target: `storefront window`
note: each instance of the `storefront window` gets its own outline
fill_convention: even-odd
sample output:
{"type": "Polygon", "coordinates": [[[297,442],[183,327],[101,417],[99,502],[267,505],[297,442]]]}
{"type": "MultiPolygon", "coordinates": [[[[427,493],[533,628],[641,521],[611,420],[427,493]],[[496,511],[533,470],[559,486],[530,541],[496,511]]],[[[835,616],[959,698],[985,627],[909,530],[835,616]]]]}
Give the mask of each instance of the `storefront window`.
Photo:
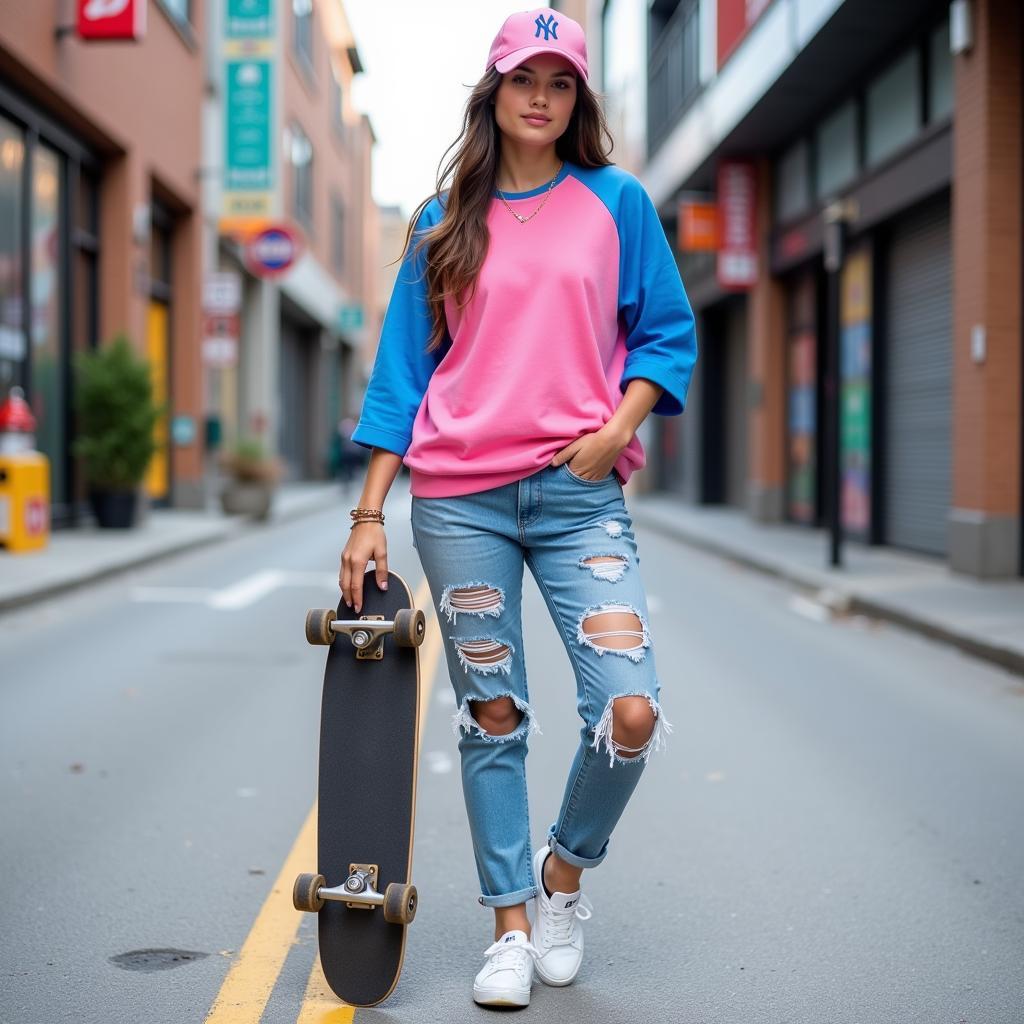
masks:
{"type": "Polygon", "coordinates": [[[21,191],[24,160],[24,143],[22,133],[15,125],[0,116],[0,400],[13,384],[25,385],[24,362],[26,351],[23,329],[22,306],[22,285],[23,275],[21,255],[22,209],[21,191]]]}
{"type": "Polygon", "coordinates": [[[851,100],[821,123],[816,133],[817,177],[816,196],[823,199],[833,195],[855,177],[858,171],[857,120],[855,103],[851,100]]]}
{"type": "Polygon", "coordinates": [[[879,163],[915,137],[920,129],[920,60],[918,50],[913,49],[900,59],[869,86],[867,94],[867,163],[873,165],[879,163]]]}
{"type": "Polygon", "coordinates": [[[953,75],[953,62],[950,50],[950,34],[948,18],[944,20],[933,32],[929,42],[929,104],[928,121],[932,122],[940,120],[952,114],[954,90],[953,75]]]}
{"type": "Polygon", "coordinates": [[[800,140],[783,153],[776,166],[776,203],[775,216],[777,221],[786,222],[806,212],[810,205],[809,147],[805,140],[800,140]]]}
{"type": "Polygon", "coordinates": [[[36,420],[37,447],[48,456],[51,465],[52,499],[55,504],[63,504],[67,497],[64,491],[65,438],[64,433],[65,396],[61,330],[61,264],[62,226],[60,220],[62,185],[62,163],[59,155],[41,144],[35,151],[32,173],[31,287],[32,407],[36,420]]]}

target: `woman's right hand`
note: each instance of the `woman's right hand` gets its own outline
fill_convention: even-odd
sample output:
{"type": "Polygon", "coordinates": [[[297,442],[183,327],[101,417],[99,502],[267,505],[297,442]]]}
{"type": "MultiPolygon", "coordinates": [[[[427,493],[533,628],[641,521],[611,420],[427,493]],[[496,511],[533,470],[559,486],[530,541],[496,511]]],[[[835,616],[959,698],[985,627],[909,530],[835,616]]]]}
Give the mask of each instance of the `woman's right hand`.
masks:
{"type": "Polygon", "coordinates": [[[383,590],[387,589],[388,574],[386,537],[383,525],[374,521],[356,523],[350,530],[350,536],[341,555],[339,582],[344,600],[349,607],[353,606],[356,614],[361,613],[364,575],[368,561],[372,559],[375,563],[377,585],[383,590]]]}

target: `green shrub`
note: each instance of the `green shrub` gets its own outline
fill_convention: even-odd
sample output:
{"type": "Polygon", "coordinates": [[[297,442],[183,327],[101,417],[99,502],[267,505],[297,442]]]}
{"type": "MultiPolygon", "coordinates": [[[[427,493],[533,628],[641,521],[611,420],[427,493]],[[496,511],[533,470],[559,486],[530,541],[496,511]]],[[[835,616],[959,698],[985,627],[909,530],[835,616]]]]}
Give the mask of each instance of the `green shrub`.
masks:
{"type": "Polygon", "coordinates": [[[222,469],[237,480],[244,481],[275,483],[279,480],[283,468],[280,460],[275,457],[267,455],[265,446],[259,439],[251,437],[242,437],[222,453],[219,461],[222,469]]]}
{"type": "Polygon", "coordinates": [[[111,343],[95,351],[75,353],[74,358],[76,379],[74,391],[77,426],[72,452],[83,459],[86,477],[91,487],[108,490],[132,490],[141,482],[157,446],[154,436],[155,425],[168,406],[154,404],[149,362],[137,355],[126,335],[118,334],[111,343]]]}

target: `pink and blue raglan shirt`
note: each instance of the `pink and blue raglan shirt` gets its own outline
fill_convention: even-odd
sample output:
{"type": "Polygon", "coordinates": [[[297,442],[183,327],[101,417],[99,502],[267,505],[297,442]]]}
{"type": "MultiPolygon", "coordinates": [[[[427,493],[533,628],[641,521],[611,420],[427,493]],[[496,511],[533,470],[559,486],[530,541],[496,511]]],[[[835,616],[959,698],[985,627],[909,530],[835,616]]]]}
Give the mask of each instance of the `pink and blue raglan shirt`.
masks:
{"type": "MultiPolygon", "coordinates": [[[[447,331],[441,347],[425,354],[431,327],[425,272],[425,250],[404,257],[385,316],[378,349],[353,440],[365,447],[380,447],[404,456],[414,497],[443,497],[479,492],[521,479],[548,465],[554,454],[584,434],[599,430],[612,416],[630,379],[646,378],[664,389],[652,411],[663,416],[681,414],[697,353],[694,319],[669,243],[650,197],[636,177],[615,165],[587,169],[566,161],[543,209],[525,224],[516,220],[495,194],[486,217],[491,239],[472,300],[461,311],[450,296],[445,303],[447,331]]],[[[643,447],[635,436],[613,466],[622,482],[646,463],[643,447]]],[[[513,209],[528,216],[543,198],[547,185],[523,193],[504,193],[513,209]]],[[[444,209],[436,196],[421,212],[412,241],[440,221],[444,209]]]]}

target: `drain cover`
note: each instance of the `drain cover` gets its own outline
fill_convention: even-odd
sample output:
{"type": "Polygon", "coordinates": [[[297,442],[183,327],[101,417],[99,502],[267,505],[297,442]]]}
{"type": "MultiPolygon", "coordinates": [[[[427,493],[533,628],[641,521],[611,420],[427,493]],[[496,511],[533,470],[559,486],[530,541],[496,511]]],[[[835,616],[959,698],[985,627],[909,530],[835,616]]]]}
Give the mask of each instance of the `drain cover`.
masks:
{"type": "Polygon", "coordinates": [[[154,948],[130,951],[109,958],[111,962],[120,968],[126,970],[149,972],[172,969],[181,965],[207,957],[208,953],[169,948],[154,948]]]}

